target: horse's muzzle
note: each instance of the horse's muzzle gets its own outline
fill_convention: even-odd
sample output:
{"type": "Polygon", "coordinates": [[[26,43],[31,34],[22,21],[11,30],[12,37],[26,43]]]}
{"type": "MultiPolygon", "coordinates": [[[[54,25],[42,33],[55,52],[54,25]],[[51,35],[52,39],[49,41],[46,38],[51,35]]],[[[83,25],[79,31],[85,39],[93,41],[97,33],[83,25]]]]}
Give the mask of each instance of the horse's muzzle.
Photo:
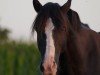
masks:
{"type": "Polygon", "coordinates": [[[41,63],[41,64],[40,68],[43,73],[43,75],[56,75],[57,69],[57,65],[55,61],[51,59],[52,60],[46,60],[45,62],[41,63]]]}

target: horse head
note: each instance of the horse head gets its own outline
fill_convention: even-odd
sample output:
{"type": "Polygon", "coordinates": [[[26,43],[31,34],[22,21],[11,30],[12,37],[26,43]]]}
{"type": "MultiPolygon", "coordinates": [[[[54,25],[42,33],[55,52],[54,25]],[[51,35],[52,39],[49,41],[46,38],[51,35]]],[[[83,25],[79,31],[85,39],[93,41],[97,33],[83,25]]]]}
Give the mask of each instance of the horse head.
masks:
{"type": "Polygon", "coordinates": [[[58,66],[59,62],[59,57],[61,52],[63,52],[63,48],[66,42],[66,40],[68,33],[67,35],[68,29],[68,25],[69,27],[70,23],[67,17],[66,18],[66,14],[70,8],[71,4],[71,0],[69,0],[62,6],[58,5],[60,4],[54,3],[48,3],[43,6],[38,0],[33,0],[33,4],[34,8],[37,13],[37,16],[34,22],[33,30],[35,29],[37,33],[37,41],[39,50],[41,54],[42,59],[41,66],[41,71],[43,71],[43,74],[46,75],[56,75],[58,67],[60,66],[58,66]]]}

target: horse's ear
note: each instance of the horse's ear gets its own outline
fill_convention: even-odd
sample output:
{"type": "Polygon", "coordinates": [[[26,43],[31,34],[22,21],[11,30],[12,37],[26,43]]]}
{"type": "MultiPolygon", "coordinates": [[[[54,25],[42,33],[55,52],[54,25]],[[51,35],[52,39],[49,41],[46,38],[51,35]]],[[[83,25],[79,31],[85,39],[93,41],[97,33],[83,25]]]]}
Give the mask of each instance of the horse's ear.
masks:
{"type": "Polygon", "coordinates": [[[38,13],[42,7],[42,4],[37,0],[33,0],[33,5],[36,12],[38,13]]]}
{"type": "Polygon", "coordinates": [[[71,4],[71,1],[73,0],[68,0],[61,8],[61,9],[63,13],[67,13],[70,8],[71,4]]]}

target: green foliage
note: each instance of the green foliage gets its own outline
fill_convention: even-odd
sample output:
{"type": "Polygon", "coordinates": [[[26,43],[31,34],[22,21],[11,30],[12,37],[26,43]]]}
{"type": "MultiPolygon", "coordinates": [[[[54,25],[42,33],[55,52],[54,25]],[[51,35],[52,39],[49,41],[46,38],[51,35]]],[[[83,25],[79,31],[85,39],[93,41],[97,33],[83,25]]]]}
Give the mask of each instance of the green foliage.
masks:
{"type": "Polygon", "coordinates": [[[40,56],[39,52],[36,46],[35,45],[35,44],[18,43],[14,42],[11,42],[9,43],[5,43],[0,45],[0,75],[41,75],[39,70],[40,56]]]}

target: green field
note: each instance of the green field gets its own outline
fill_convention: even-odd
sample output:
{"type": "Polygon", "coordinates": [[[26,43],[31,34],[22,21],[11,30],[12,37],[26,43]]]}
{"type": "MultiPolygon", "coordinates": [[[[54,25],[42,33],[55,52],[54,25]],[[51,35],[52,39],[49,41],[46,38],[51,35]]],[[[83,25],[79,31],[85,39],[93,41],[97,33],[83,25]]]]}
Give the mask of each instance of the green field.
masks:
{"type": "Polygon", "coordinates": [[[14,42],[10,42],[8,43],[0,44],[0,75],[40,75],[39,67],[40,55],[38,50],[35,44],[31,44],[23,43],[19,42],[19,43],[14,42]]]}

